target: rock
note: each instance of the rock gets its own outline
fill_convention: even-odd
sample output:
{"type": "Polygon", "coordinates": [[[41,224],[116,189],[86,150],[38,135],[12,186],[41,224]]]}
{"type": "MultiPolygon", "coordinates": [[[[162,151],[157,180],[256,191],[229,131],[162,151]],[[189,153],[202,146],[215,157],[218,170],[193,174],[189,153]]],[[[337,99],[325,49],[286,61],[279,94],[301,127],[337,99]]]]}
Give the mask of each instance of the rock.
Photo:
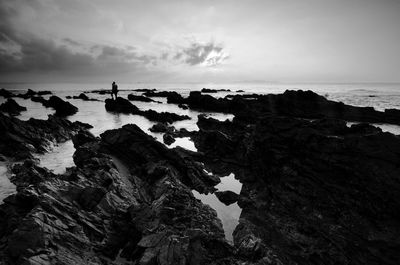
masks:
{"type": "Polygon", "coordinates": [[[134,105],[124,98],[118,97],[116,100],[110,99],[109,98],[105,100],[105,107],[107,111],[111,111],[121,113],[127,113],[125,114],[134,113],[138,113],[139,111],[139,109],[134,105]]]}
{"type": "Polygon", "coordinates": [[[9,98],[14,96],[13,93],[3,88],[1,88],[0,91],[0,96],[4,97],[5,98],[9,98]]]}
{"type": "Polygon", "coordinates": [[[203,204],[193,196],[191,189],[202,182],[205,187],[212,186],[210,176],[201,175],[203,171],[201,164],[195,163],[189,158],[167,148],[134,125],[127,125],[120,129],[108,131],[102,134],[102,139],[95,139],[78,146],[74,156],[76,167],[69,168],[66,174],[55,175],[31,162],[16,167],[12,180],[17,184],[17,194],[8,197],[0,207],[0,263],[11,264],[17,263],[36,264],[104,264],[122,262],[136,264],[150,264],[154,262],[164,264],[239,264],[240,259],[236,257],[234,248],[225,240],[222,225],[213,209],[203,204]],[[113,163],[117,160],[130,168],[127,173],[113,163]]]}
{"type": "Polygon", "coordinates": [[[227,190],[229,191],[217,191],[214,193],[221,202],[227,205],[233,204],[234,203],[238,201],[238,199],[239,195],[234,192],[227,190]]]}
{"type": "Polygon", "coordinates": [[[48,99],[50,100],[43,101],[43,105],[48,108],[49,107],[51,107],[55,109],[56,110],[55,115],[63,117],[75,114],[78,110],[78,108],[74,106],[70,103],[66,101],[65,101],[60,98],[56,96],[52,96],[48,99]]]}
{"type": "Polygon", "coordinates": [[[53,93],[50,91],[38,91],[37,94],[38,96],[45,95],[50,95],[53,93]]]}
{"type": "Polygon", "coordinates": [[[44,104],[46,103],[44,102],[48,101],[41,96],[33,96],[30,98],[32,100],[30,101],[37,102],[44,104]]]}
{"type": "Polygon", "coordinates": [[[128,100],[135,101],[150,102],[158,102],[156,101],[155,101],[150,98],[143,96],[131,94],[128,95],[128,100]]]}
{"type": "Polygon", "coordinates": [[[87,129],[90,125],[77,122],[71,122],[62,118],[50,115],[48,120],[43,120],[31,119],[27,121],[22,121],[12,117],[8,117],[0,113],[0,154],[18,160],[32,157],[32,153],[42,153],[50,149],[53,143],[63,142],[69,139],[78,131],[87,129]]]}
{"type": "Polygon", "coordinates": [[[186,120],[190,119],[190,117],[186,115],[180,115],[173,113],[166,112],[162,112],[160,113],[153,110],[148,110],[144,111],[141,111],[136,113],[145,117],[151,121],[161,122],[164,123],[172,123],[176,121],[186,120]]]}
{"type": "Polygon", "coordinates": [[[234,232],[234,244],[240,256],[261,263],[268,259],[276,263],[296,263],[301,259],[303,264],[317,263],[321,264],[348,263],[357,264],[374,263],[391,264],[400,257],[397,252],[386,253],[387,246],[400,249],[400,243],[389,236],[399,229],[399,218],[394,212],[399,207],[400,189],[399,183],[395,181],[400,173],[397,165],[400,161],[396,150],[400,150],[400,138],[363,123],[348,129],[344,121],[323,119],[312,122],[295,118],[270,115],[266,115],[249,121],[234,119],[233,122],[206,121],[200,117],[198,125],[200,129],[194,138],[196,148],[205,155],[197,158],[205,163],[206,167],[221,174],[234,173],[243,184],[238,204],[242,209],[239,225],[234,232]],[[376,240],[379,236],[379,244],[371,244],[371,240],[376,240]],[[331,253],[328,255],[315,255],[310,253],[331,253]]]}
{"type": "Polygon", "coordinates": [[[174,137],[170,134],[169,133],[165,133],[163,136],[163,142],[168,145],[170,145],[175,142],[175,141],[174,137]]]}
{"type": "Polygon", "coordinates": [[[162,133],[172,130],[170,129],[171,127],[167,125],[169,124],[159,122],[155,124],[149,129],[152,132],[158,132],[162,133]]]}
{"type": "Polygon", "coordinates": [[[171,123],[175,121],[190,119],[187,115],[179,115],[174,113],[164,112],[159,113],[153,110],[149,110],[143,111],[140,110],[134,105],[124,98],[118,97],[117,100],[106,99],[105,103],[106,110],[121,113],[140,115],[145,117],[151,121],[171,123]]]}
{"type": "MultiPolygon", "coordinates": [[[[97,99],[93,99],[88,97],[86,94],[82,93],[80,94],[78,95],[80,96],[76,96],[70,97],[69,98],[78,99],[80,99],[86,101],[100,101],[97,99]]],[[[68,98],[68,95],[67,97],[68,98]]]]}
{"type": "Polygon", "coordinates": [[[229,92],[232,90],[228,89],[213,89],[203,88],[201,91],[201,93],[212,93],[225,92],[229,92]]]}
{"type": "Polygon", "coordinates": [[[178,107],[185,110],[188,109],[188,106],[184,104],[179,104],[178,107]]]}
{"type": "Polygon", "coordinates": [[[96,137],[91,133],[85,130],[81,130],[76,134],[72,136],[72,140],[75,148],[79,147],[87,143],[93,142],[96,141],[96,137]]]}
{"type": "Polygon", "coordinates": [[[155,89],[134,89],[131,91],[142,92],[153,92],[157,90],[155,89]]]}
{"type": "Polygon", "coordinates": [[[6,102],[0,105],[0,111],[9,113],[11,115],[15,116],[20,115],[21,110],[22,111],[26,111],[27,110],[26,107],[21,106],[14,100],[10,98],[6,100],[6,102]]]}

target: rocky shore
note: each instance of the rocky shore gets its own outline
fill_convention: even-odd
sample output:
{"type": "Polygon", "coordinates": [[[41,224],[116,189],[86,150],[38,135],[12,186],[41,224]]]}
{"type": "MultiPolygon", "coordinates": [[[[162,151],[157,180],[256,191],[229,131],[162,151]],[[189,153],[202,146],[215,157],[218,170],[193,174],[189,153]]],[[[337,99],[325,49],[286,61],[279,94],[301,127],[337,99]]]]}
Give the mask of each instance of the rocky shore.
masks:
{"type": "Polygon", "coordinates": [[[400,260],[400,167],[400,137],[365,123],[347,126],[345,121],[374,122],[400,124],[399,110],[376,111],[370,108],[353,107],[328,100],[310,91],[290,91],[277,95],[238,95],[217,98],[194,91],[186,98],[175,92],[140,90],[147,97],[167,97],[168,103],[181,104],[197,110],[230,113],[235,115],[232,121],[221,121],[200,115],[197,124],[199,131],[176,130],[172,125],[174,121],[186,118],[178,114],[141,111],[126,99],[106,100],[105,105],[107,111],[142,115],[151,120],[159,122],[150,129],[174,137],[190,136],[199,152],[192,152],[179,147],[170,149],[133,124],[106,131],[96,138],[88,131],[89,125],[70,121],[58,116],[50,116],[48,120],[21,121],[0,113],[0,153],[5,157],[23,162],[13,166],[11,180],[17,187],[16,193],[6,198],[0,206],[0,264],[222,264],[252,265],[259,264],[394,264],[400,260]],[[32,157],[32,152],[45,152],[52,142],[60,142],[71,138],[76,149],[73,157],[75,166],[58,175],[40,166],[32,157]],[[242,212],[231,243],[226,240],[221,222],[215,210],[195,198],[192,191],[204,194],[213,193],[226,204],[238,202],[242,212]],[[243,185],[240,193],[215,191],[220,178],[232,173],[243,185]]]}

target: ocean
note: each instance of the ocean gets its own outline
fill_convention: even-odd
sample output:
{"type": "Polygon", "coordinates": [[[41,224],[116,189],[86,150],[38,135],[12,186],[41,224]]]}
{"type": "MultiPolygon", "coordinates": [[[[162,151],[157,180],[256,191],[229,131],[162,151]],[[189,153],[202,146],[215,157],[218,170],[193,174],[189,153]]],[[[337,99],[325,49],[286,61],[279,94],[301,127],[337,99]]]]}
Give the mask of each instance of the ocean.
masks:
{"type": "MultiPolygon", "coordinates": [[[[395,108],[400,109],[400,84],[321,84],[269,83],[201,84],[174,84],[140,83],[124,84],[119,85],[119,95],[126,98],[129,93],[142,94],[131,90],[144,88],[162,90],[175,91],[186,97],[191,91],[199,90],[203,88],[220,89],[228,89],[232,90],[211,94],[216,97],[223,97],[229,94],[238,93],[237,90],[244,90],[239,94],[250,94],[255,93],[260,94],[281,93],[288,89],[293,90],[311,90],[332,100],[343,102],[350,105],[373,107],[377,110],[381,110],[395,108]]],[[[91,124],[94,128],[90,130],[96,137],[106,130],[119,128],[128,123],[134,123],[147,133],[155,137],[158,141],[162,142],[162,134],[149,132],[149,128],[156,124],[141,116],[109,113],[105,110],[103,101],[111,95],[100,95],[96,93],[88,93],[89,98],[94,98],[102,101],[83,101],[79,99],[67,99],[79,109],[78,113],[67,118],[72,121],[79,121],[91,124]]],[[[27,89],[38,90],[49,90],[63,99],[67,96],[77,96],[81,93],[87,91],[111,88],[111,82],[107,84],[83,84],[61,83],[57,84],[19,83],[0,83],[0,88],[11,90],[15,93],[25,93],[27,89]]],[[[66,168],[74,166],[72,157],[75,150],[71,140],[55,146],[49,153],[36,155],[36,159],[40,160],[40,165],[60,174],[65,172],[66,168]]],[[[232,233],[238,222],[241,210],[237,203],[226,207],[212,194],[205,195],[193,192],[196,197],[215,209],[223,224],[227,239],[232,240],[232,233]]],[[[173,124],[177,129],[184,128],[191,130],[199,130],[196,124],[197,117],[201,112],[190,110],[184,110],[173,104],[167,104],[166,98],[153,98],[162,103],[131,102],[142,110],[152,109],[159,112],[163,111],[172,112],[191,117],[191,120],[179,121],[173,124]]],[[[39,103],[33,102],[29,99],[13,98],[21,105],[27,107],[27,111],[21,113],[17,118],[27,120],[31,118],[46,119],[49,114],[53,114],[54,110],[45,108],[39,103]]],[[[0,201],[9,195],[15,192],[15,187],[9,181],[10,174],[6,163],[0,163],[0,201]]],[[[221,176],[222,183],[216,189],[223,190],[234,190],[239,194],[241,185],[232,174],[228,176],[221,176]]],[[[189,138],[178,138],[169,148],[179,146],[196,152],[196,148],[189,138]]],[[[374,124],[386,131],[400,135],[400,126],[385,124],[374,124]]],[[[217,113],[205,113],[208,115],[219,120],[232,119],[233,115],[217,113]]],[[[4,102],[4,98],[0,96],[0,104],[4,102]]]]}

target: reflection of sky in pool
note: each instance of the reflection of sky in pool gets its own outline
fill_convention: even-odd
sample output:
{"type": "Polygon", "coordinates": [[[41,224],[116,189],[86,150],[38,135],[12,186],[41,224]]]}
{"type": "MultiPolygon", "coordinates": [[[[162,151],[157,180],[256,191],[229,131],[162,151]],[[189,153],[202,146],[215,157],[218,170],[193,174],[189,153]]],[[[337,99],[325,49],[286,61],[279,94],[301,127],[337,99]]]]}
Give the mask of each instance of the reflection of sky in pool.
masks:
{"type": "MultiPolygon", "coordinates": [[[[228,206],[219,201],[215,194],[201,194],[194,190],[193,189],[193,193],[196,198],[201,200],[205,204],[207,204],[213,208],[217,213],[218,218],[221,219],[227,240],[231,242],[233,241],[232,234],[238,223],[239,217],[240,219],[241,209],[237,203],[232,204],[228,206]]],[[[242,185],[239,181],[234,178],[234,174],[230,174],[229,176],[223,177],[221,178],[221,182],[216,187],[220,191],[224,191],[229,190],[239,194],[241,189],[242,185]]]]}

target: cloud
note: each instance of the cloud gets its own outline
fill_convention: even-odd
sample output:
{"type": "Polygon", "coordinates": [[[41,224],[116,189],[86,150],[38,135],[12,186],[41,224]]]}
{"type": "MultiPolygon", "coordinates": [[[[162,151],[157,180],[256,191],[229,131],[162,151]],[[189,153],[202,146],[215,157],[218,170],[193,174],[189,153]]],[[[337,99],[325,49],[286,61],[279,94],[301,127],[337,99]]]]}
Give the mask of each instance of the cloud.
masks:
{"type": "Polygon", "coordinates": [[[221,64],[230,57],[224,50],[223,46],[212,42],[206,43],[192,42],[189,47],[185,48],[178,52],[174,55],[174,59],[179,60],[183,60],[183,62],[187,64],[192,66],[197,65],[216,66],[221,64]]]}

